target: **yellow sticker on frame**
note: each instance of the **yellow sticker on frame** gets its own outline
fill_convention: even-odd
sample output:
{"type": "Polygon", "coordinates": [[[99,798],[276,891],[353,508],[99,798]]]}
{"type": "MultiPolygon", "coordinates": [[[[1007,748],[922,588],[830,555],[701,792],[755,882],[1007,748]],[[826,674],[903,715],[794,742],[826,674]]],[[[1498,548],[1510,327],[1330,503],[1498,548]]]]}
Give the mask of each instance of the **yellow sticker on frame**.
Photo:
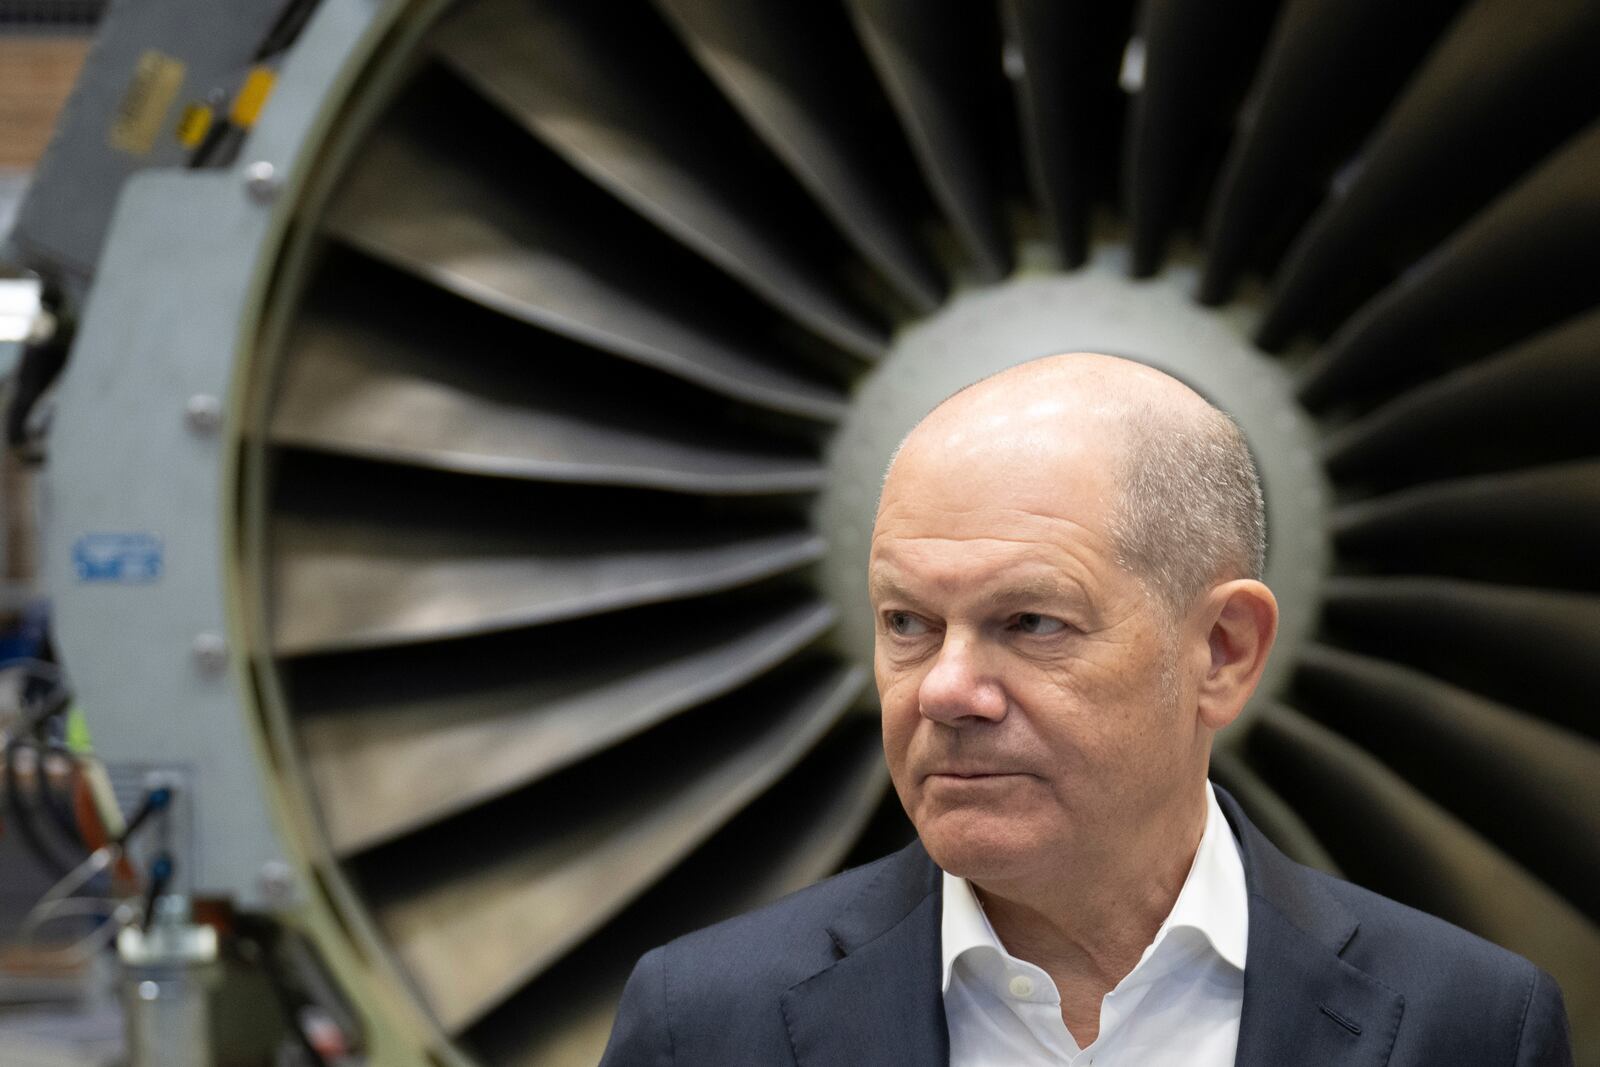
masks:
{"type": "Polygon", "coordinates": [[[186,106],[180,114],[176,129],[177,140],[185,147],[192,150],[202,143],[213,125],[214,117],[211,108],[203,102],[195,102],[186,106]]]}
{"type": "Polygon", "coordinates": [[[275,84],[276,74],[270,67],[257,66],[251,69],[233,102],[230,113],[230,120],[234,125],[248,129],[254,125],[275,84]]]}
{"type": "Polygon", "coordinates": [[[140,57],[131,80],[118,107],[109,134],[109,141],[113,147],[136,156],[147,155],[154,146],[183,82],[186,66],[180,59],[150,49],[140,57]]]}

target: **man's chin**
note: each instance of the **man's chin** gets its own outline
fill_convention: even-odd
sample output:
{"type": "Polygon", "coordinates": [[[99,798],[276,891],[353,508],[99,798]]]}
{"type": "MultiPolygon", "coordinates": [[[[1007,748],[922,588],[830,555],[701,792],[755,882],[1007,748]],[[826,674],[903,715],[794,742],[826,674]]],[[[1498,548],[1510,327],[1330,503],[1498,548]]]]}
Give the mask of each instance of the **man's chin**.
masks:
{"type": "Polygon", "coordinates": [[[918,831],[925,849],[941,869],[957,876],[979,882],[1006,880],[1021,875],[1047,852],[1048,846],[1012,825],[985,825],[999,820],[959,819],[944,817],[919,824],[918,831]]]}

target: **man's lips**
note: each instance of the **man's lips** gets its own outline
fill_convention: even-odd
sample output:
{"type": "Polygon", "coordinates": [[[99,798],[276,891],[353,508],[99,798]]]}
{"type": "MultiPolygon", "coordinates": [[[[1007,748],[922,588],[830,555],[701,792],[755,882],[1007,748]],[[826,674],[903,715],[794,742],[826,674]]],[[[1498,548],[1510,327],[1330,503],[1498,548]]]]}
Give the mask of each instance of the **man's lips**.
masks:
{"type": "Polygon", "coordinates": [[[990,778],[1021,777],[1032,777],[1026,772],[1010,770],[947,769],[929,772],[923,777],[930,779],[976,780],[990,778]]]}

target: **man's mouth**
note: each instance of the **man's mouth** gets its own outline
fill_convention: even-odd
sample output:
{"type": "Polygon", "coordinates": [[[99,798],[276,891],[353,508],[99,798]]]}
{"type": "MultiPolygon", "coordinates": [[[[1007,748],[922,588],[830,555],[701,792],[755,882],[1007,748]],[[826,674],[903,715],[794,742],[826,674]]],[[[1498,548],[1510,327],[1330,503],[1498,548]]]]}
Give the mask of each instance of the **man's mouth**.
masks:
{"type": "Polygon", "coordinates": [[[964,770],[944,770],[931,772],[925,777],[932,778],[959,780],[976,780],[992,778],[1023,777],[1027,775],[1023,772],[1002,770],[964,770]]]}

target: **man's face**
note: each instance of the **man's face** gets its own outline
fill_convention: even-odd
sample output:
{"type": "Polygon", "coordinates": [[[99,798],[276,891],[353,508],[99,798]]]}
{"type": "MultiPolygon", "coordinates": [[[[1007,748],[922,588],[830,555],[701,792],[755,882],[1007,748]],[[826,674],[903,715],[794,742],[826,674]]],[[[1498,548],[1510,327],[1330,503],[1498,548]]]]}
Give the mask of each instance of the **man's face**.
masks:
{"type": "Polygon", "coordinates": [[[920,448],[897,463],[884,495],[872,542],[868,587],[876,619],[875,670],[882,705],[885,752],[895,787],[932,858],[950,872],[980,881],[1022,877],[1063,861],[1114,852],[1132,829],[1163,811],[1192,781],[1207,749],[1194,713],[1193,677],[1175,658],[1190,648],[1160,605],[1116,560],[1106,527],[1114,457],[1103,440],[1008,450],[920,448]]]}

